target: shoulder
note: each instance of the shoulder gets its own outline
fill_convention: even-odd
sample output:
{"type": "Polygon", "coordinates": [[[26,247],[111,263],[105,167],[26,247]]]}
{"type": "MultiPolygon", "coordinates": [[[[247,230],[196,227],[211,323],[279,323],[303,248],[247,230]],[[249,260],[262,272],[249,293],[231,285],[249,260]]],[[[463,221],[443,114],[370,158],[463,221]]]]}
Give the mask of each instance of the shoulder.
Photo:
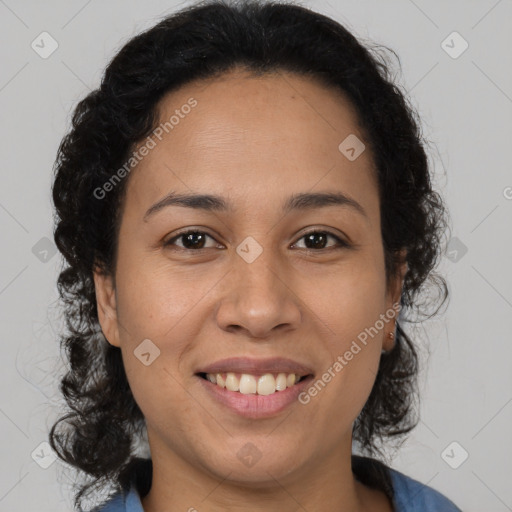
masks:
{"type": "Polygon", "coordinates": [[[462,512],[453,502],[436,490],[396,470],[389,468],[389,472],[392,480],[396,510],[398,512],[462,512]]]}
{"type": "Polygon", "coordinates": [[[134,484],[132,485],[129,491],[116,494],[112,498],[99,508],[95,509],[90,512],[144,512],[141,502],[140,496],[134,484]]]}
{"type": "Polygon", "coordinates": [[[388,466],[380,460],[358,455],[352,455],[352,469],[357,479],[367,486],[383,491],[393,503],[395,512],[462,512],[453,502],[436,490],[388,466]]]}

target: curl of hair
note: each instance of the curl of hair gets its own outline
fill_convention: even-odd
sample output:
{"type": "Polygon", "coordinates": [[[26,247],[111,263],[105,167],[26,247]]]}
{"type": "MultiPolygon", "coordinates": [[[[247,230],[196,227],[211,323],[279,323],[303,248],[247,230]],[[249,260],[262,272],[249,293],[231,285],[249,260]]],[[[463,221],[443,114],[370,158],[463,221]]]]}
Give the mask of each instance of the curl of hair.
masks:
{"type": "MultiPolygon", "coordinates": [[[[84,98],[75,109],[70,130],[60,143],[54,168],[53,199],[56,212],[54,239],[65,260],[57,285],[64,308],[67,330],[60,340],[70,366],[60,385],[69,411],[53,425],[48,440],[61,459],[92,478],[75,496],[76,507],[91,490],[111,485],[114,493],[129,487],[131,473],[149,462],[135,456],[134,447],[145,431],[144,417],[132,395],[124,370],[120,350],[106,342],[99,326],[92,269],[114,274],[118,230],[127,178],[113,188],[102,200],[94,194],[127,162],[135,145],[154,131],[159,100],[167,93],[197,79],[212,79],[239,66],[257,75],[282,71],[295,72],[342,92],[355,106],[368,149],[372,151],[379,187],[382,236],[388,280],[398,269],[399,249],[407,249],[407,268],[400,305],[412,313],[420,290],[437,275],[432,272],[441,253],[441,238],[446,226],[446,212],[440,196],[432,188],[428,163],[416,113],[391,77],[386,60],[373,48],[365,47],[341,24],[301,6],[270,1],[227,2],[213,0],[183,9],[130,40],[107,66],[100,87],[84,98]]],[[[378,451],[377,441],[393,437],[398,439],[417,425],[414,416],[418,362],[415,346],[398,323],[395,347],[383,356],[373,389],[353,428],[353,437],[369,455],[378,451]]],[[[439,277],[433,283],[442,289],[443,303],[447,296],[446,281],[439,277]]]]}

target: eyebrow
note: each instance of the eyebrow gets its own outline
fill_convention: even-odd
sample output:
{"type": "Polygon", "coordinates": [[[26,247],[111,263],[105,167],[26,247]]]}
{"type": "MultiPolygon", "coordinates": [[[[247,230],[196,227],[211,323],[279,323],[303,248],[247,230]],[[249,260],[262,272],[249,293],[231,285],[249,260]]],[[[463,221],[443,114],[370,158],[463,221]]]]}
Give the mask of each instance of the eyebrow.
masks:
{"type": "MultiPolygon", "coordinates": [[[[154,204],[147,210],[143,218],[145,223],[154,214],[169,206],[177,206],[207,211],[220,212],[233,212],[233,205],[221,196],[206,194],[188,194],[171,192],[154,204]]],[[[317,192],[319,193],[301,193],[295,194],[289,197],[284,204],[282,209],[284,214],[294,211],[300,211],[333,206],[349,207],[369,220],[368,216],[364,208],[356,200],[341,192],[329,193],[317,192]]]]}

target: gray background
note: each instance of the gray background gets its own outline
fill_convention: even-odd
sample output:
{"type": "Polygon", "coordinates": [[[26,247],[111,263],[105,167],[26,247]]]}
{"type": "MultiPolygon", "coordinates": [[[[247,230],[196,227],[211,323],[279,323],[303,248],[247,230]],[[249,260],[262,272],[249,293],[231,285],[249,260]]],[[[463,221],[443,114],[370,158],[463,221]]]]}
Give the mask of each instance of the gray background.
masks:
{"type": "MultiPolygon", "coordinates": [[[[393,459],[394,467],[446,494],[465,511],[512,511],[512,371],[512,271],[512,177],[510,159],[512,124],[512,75],[510,58],[512,46],[512,0],[451,1],[401,0],[387,1],[309,0],[303,4],[335,18],[360,37],[390,46],[399,54],[404,71],[398,78],[422,117],[424,134],[431,142],[430,154],[437,182],[446,199],[452,215],[452,240],[439,268],[448,280],[452,298],[445,313],[423,324],[415,338],[422,354],[421,393],[421,422],[393,459]],[[470,44],[467,50],[455,59],[448,54],[441,43],[455,30],[470,44]],[[462,463],[466,451],[470,456],[462,463]]],[[[51,174],[57,147],[69,124],[71,110],[86,93],[97,86],[106,63],[128,39],[185,3],[166,1],[137,2],[113,1],[0,1],[1,54],[0,91],[2,160],[1,165],[0,216],[2,247],[0,254],[0,319],[3,339],[0,378],[0,511],[70,511],[73,474],[43,447],[60,402],[56,378],[63,368],[56,339],[60,326],[55,283],[61,259],[46,238],[52,239],[51,174]],[[44,60],[30,45],[45,30],[59,43],[56,51],[44,60]]],[[[451,53],[460,51],[462,40],[448,38],[451,53]]]]}

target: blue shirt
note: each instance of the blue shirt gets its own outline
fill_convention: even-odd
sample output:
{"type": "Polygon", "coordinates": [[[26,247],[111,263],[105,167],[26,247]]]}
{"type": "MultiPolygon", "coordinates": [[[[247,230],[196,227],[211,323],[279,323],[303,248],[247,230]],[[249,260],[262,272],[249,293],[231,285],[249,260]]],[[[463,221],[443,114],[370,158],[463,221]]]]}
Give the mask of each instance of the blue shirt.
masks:
{"type": "MultiPolygon", "coordinates": [[[[419,482],[394,469],[381,465],[387,471],[391,481],[393,496],[391,499],[395,512],[463,512],[456,505],[443,495],[434,489],[419,482]]],[[[137,489],[136,484],[133,482],[128,492],[117,494],[106,503],[98,512],[144,512],[141,502],[141,498],[137,489]]]]}

